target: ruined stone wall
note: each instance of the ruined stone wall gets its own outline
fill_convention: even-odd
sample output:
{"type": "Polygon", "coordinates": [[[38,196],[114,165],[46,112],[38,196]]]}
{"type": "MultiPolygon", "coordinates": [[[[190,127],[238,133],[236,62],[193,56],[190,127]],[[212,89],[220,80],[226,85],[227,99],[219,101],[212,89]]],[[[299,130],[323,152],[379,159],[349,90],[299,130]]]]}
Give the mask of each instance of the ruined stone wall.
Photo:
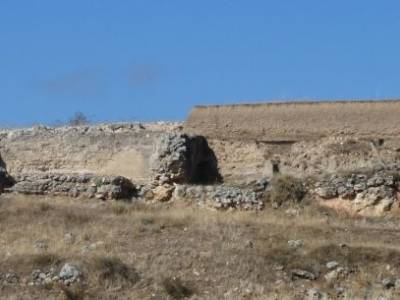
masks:
{"type": "Polygon", "coordinates": [[[209,138],[239,140],[284,141],[294,141],[316,139],[338,134],[355,135],[359,137],[377,137],[398,135],[400,131],[400,122],[398,117],[400,113],[400,99],[391,101],[362,101],[340,102],[306,102],[224,105],[216,106],[198,106],[193,109],[185,124],[185,130],[192,133],[203,135],[209,138]]]}
{"type": "Polygon", "coordinates": [[[158,140],[163,133],[173,131],[179,131],[180,123],[156,123],[154,124],[116,124],[53,128],[43,127],[37,127],[25,129],[0,130],[0,152],[8,171],[12,176],[23,173],[41,172],[68,173],[82,172],[103,175],[118,175],[128,177],[137,181],[150,179],[150,157],[158,140]]]}

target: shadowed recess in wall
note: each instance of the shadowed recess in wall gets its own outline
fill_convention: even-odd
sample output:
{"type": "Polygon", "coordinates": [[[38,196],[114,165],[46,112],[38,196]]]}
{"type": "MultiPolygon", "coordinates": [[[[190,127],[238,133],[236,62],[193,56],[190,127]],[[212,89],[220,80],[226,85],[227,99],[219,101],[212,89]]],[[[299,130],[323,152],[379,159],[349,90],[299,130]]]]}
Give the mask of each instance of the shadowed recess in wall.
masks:
{"type": "Polygon", "coordinates": [[[216,156],[214,152],[209,146],[207,140],[202,136],[192,136],[191,139],[190,148],[191,148],[188,152],[190,156],[189,161],[190,167],[188,168],[189,172],[188,176],[189,180],[189,183],[198,184],[206,184],[222,182],[222,177],[219,172],[218,167],[218,162],[216,156]]]}
{"type": "Polygon", "coordinates": [[[206,139],[202,136],[194,135],[189,135],[182,133],[171,132],[167,134],[162,135],[151,158],[151,166],[157,179],[163,183],[196,184],[208,184],[221,182],[222,178],[219,172],[218,167],[217,159],[215,154],[208,144],[206,139]]]}
{"type": "Polygon", "coordinates": [[[1,153],[0,155],[0,168],[6,169],[6,165],[1,156],[1,153]]]}
{"type": "Polygon", "coordinates": [[[3,160],[0,154],[0,193],[2,193],[5,187],[6,188],[11,187],[14,183],[14,179],[7,173],[6,164],[3,160]]]}

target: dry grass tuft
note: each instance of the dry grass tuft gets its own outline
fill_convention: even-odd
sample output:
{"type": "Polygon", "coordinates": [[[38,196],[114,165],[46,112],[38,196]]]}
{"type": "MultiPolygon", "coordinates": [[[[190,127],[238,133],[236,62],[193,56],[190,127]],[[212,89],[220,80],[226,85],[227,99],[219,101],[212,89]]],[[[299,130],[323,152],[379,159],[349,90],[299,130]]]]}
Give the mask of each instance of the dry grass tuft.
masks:
{"type": "Polygon", "coordinates": [[[194,293],[194,289],[187,284],[183,283],[179,278],[174,277],[172,278],[166,278],[162,281],[162,285],[169,296],[170,296],[174,299],[183,299],[189,297],[191,297],[194,293]]]}
{"type": "Polygon", "coordinates": [[[92,258],[91,265],[98,278],[100,284],[114,285],[119,284],[123,285],[126,284],[135,284],[139,280],[139,276],[135,268],[122,262],[120,258],[116,257],[101,257],[97,256],[97,257],[92,258]]]}
{"type": "Polygon", "coordinates": [[[61,261],[61,260],[57,255],[49,253],[44,253],[40,254],[34,255],[30,257],[28,255],[27,259],[30,260],[31,260],[33,266],[40,268],[49,266],[58,265],[61,261]]]}
{"type": "Polygon", "coordinates": [[[114,214],[118,216],[121,215],[128,214],[130,212],[130,208],[127,204],[118,202],[116,204],[112,206],[112,210],[114,214]]]}
{"type": "Polygon", "coordinates": [[[333,154],[340,155],[348,155],[354,153],[361,153],[365,155],[372,151],[368,143],[364,141],[360,141],[352,139],[348,139],[341,143],[334,143],[329,145],[329,149],[331,150],[333,154]]]}
{"type": "Polygon", "coordinates": [[[68,208],[63,210],[58,211],[60,217],[64,223],[68,226],[81,226],[91,221],[92,216],[88,213],[84,211],[75,210],[69,209],[68,208]]]}
{"type": "Polygon", "coordinates": [[[41,213],[45,213],[53,209],[54,209],[54,207],[48,203],[44,202],[40,202],[38,205],[38,212],[41,213]]]}
{"type": "Polygon", "coordinates": [[[66,300],[83,300],[87,298],[87,294],[85,288],[81,286],[67,287],[63,285],[60,285],[60,288],[64,297],[62,297],[66,300]]]}

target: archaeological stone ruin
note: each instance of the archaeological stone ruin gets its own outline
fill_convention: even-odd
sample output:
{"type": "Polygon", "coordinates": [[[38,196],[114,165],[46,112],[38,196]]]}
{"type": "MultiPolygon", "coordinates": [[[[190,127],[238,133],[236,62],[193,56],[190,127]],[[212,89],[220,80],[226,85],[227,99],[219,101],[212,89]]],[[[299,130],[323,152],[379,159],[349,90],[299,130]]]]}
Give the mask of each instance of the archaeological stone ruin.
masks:
{"type": "Polygon", "coordinates": [[[104,124],[53,128],[44,126],[21,129],[0,129],[0,192],[58,196],[95,198],[103,200],[114,199],[124,199],[149,202],[183,201],[217,209],[244,209],[259,210],[268,206],[268,195],[273,188],[273,178],[285,175],[302,180],[307,195],[325,206],[347,210],[357,214],[374,215],[392,211],[398,208],[400,147],[398,117],[400,110],[400,101],[386,101],[380,102],[363,101],[357,102],[283,103],[195,107],[185,123],[172,122],[104,124]]]}

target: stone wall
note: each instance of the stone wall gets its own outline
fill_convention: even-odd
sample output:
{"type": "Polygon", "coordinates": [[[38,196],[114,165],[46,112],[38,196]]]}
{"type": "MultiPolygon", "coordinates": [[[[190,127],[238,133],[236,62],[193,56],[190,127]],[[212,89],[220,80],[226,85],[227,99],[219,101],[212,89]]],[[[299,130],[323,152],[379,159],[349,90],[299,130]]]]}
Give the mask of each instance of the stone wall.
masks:
{"type": "Polygon", "coordinates": [[[160,138],[165,132],[180,131],[180,123],[155,123],[153,124],[115,124],[57,128],[43,127],[37,127],[25,129],[5,130],[0,130],[0,152],[8,170],[11,176],[28,173],[42,172],[65,173],[91,173],[99,175],[119,175],[139,181],[148,181],[152,176],[150,168],[150,157],[160,138]]]}
{"type": "Polygon", "coordinates": [[[249,187],[240,187],[225,185],[176,185],[171,199],[178,200],[190,201],[190,203],[195,203],[201,206],[216,209],[233,209],[231,208],[247,210],[260,210],[264,208],[264,195],[268,182],[259,181],[255,186],[249,187]]]}
{"type": "Polygon", "coordinates": [[[326,206],[356,214],[365,215],[379,215],[387,211],[394,209],[399,210],[399,190],[400,184],[399,169],[388,171],[383,170],[367,173],[368,172],[361,173],[333,174],[315,183],[314,194],[322,199],[322,204],[326,206]]]}
{"type": "Polygon", "coordinates": [[[0,132],[1,151],[4,155],[4,161],[0,159],[0,191],[14,192],[26,194],[98,198],[103,199],[116,199],[138,197],[144,197],[149,200],[169,201],[175,184],[213,184],[221,181],[216,156],[203,136],[182,134],[179,124],[160,125],[148,124],[112,124],[106,125],[54,128],[40,127],[0,132]]]}
{"type": "Polygon", "coordinates": [[[251,140],[285,142],[315,139],[338,134],[355,135],[359,137],[381,137],[398,135],[400,131],[399,120],[398,116],[400,112],[400,100],[392,101],[360,101],[338,102],[297,102],[232,105],[202,106],[195,107],[192,111],[185,124],[185,131],[192,133],[203,135],[209,138],[239,140],[251,140]]]}
{"type": "Polygon", "coordinates": [[[180,124],[110,124],[89,126],[53,128],[42,127],[0,131],[0,191],[40,195],[98,198],[103,200],[110,199],[142,199],[148,201],[160,201],[181,200],[216,209],[244,209],[259,210],[263,208],[271,190],[270,179],[275,173],[288,174],[308,178],[305,183],[311,178],[319,178],[315,185],[307,188],[323,205],[347,210],[354,214],[375,215],[400,207],[398,200],[400,181],[399,173],[400,143],[396,137],[372,139],[351,137],[347,135],[274,144],[268,142],[214,139],[208,140],[203,136],[183,133],[180,124]]]}

